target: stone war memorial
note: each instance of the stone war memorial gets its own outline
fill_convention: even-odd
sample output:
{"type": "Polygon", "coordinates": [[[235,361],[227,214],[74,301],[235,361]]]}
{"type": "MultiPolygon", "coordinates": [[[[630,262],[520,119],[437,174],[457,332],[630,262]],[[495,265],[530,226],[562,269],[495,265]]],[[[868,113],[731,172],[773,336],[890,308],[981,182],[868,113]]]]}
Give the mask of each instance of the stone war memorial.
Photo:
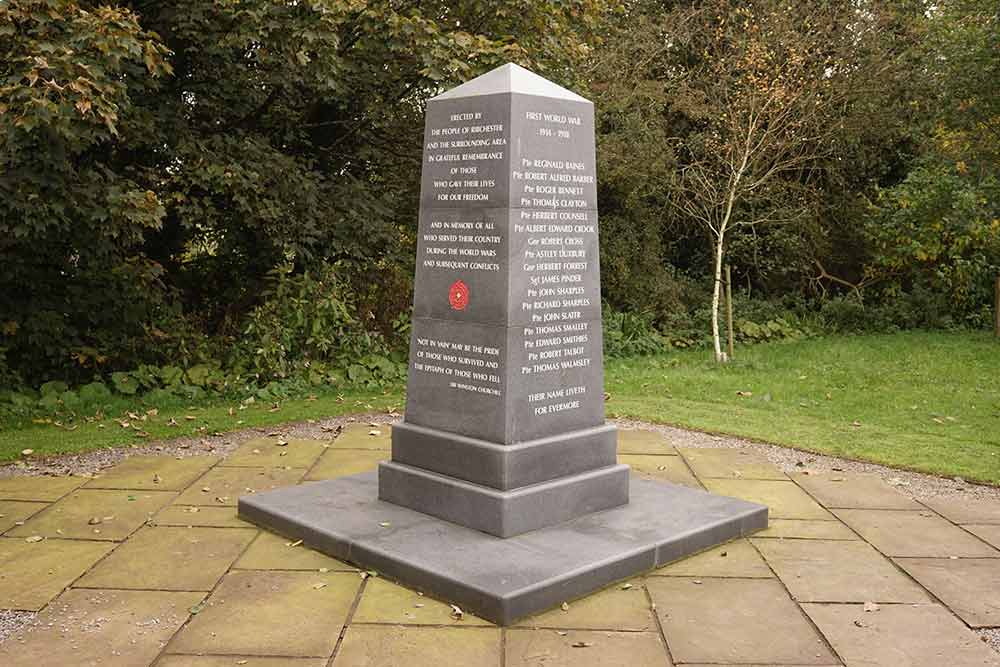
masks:
{"type": "Polygon", "coordinates": [[[511,63],[433,98],[427,104],[409,376],[404,420],[392,428],[392,458],[377,471],[241,497],[239,516],[273,531],[464,608],[501,625],[586,594],[597,588],[766,527],[768,510],[763,506],[659,481],[630,478],[628,467],[616,463],[616,429],[605,422],[604,407],[594,114],[592,102],[511,63]]]}

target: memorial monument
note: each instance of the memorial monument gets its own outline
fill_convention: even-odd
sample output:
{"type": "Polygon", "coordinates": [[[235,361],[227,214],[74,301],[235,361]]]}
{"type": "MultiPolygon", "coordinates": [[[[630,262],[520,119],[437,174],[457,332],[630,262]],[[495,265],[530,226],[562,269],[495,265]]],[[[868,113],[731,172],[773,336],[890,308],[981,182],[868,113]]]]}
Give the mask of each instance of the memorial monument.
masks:
{"type": "Polygon", "coordinates": [[[404,421],[393,427],[392,456],[378,471],[240,498],[239,516],[315,548],[456,603],[489,620],[502,624],[586,593],[601,586],[767,526],[767,508],[658,481],[630,479],[628,467],[616,463],[616,428],[605,423],[604,408],[594,117],[593,103],[516,65],[505,65],[427,102],[409,376],[404,421]]]}

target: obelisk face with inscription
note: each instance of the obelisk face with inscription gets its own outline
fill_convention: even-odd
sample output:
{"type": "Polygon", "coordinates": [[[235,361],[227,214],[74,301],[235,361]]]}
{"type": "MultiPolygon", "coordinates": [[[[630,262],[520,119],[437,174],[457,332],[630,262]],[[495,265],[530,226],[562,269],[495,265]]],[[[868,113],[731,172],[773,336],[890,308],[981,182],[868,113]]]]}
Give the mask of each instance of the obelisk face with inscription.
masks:
{"type": "Polygon", "coordinates": [[[440,516],[415,487],[434,486],[433,497],[453,480],[484,487],[484,493],[507,492],[542,483],[560,487],[560,498],[589,489],[592,499],[565,501],[590,511],[627,502],[627,468],[615,465],[614,430],[604,424],[603,381],[593,105],[589,101],[515,65],[507,65],[432,99],[427,105],[409,378],[405,422],[394,430],[393,463],[382,468],[380,492],[385,498],[440,516]]]}

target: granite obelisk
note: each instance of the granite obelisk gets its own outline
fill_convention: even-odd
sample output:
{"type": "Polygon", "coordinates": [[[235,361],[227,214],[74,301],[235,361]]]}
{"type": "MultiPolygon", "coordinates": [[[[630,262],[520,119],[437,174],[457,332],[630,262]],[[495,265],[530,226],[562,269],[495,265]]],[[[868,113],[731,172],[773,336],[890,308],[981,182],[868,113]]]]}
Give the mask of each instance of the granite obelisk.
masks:
{"type": "Polygon", "coordinates": [[[426,118],[410,362],[405,420],[393,429],[392,461],[380,467],[380,498],[505,538],[628,502],[628,467],[616,464],[615,427],[605,424],[593,103],[518,66],[507,65],[429,100],[426,118]]]}

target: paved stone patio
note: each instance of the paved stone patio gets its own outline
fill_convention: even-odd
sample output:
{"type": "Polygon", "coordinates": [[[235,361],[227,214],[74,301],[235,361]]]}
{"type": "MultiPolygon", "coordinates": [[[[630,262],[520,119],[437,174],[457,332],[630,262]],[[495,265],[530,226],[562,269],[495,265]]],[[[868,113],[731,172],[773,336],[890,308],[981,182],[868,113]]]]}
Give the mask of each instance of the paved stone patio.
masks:
{"type": "Polygon", "coordinates": [[[862,665],[953,667],[1000,665],[1000,656],[974,631],[1000,627],[1000,503],[942,498],[918,502],[871,473],[786,473],[753,450],[676,448],[658,431],[621,431],[620,458],[639,476],[693,486],[770,505],[771,527],[747,539],[732,542],[503,628],[274,535],[236,519],[239,495],[369,470],[388,457],[389,428],[352,425],[334,440],[261,438],[246,441],[227,457],[134,456],[95,477],[13,477],[0,480],[0,609],[39,612],[28,626],[0,643],[1,665],[109,665],[297,667],[425,665],[555,666],[862,665]]]}

